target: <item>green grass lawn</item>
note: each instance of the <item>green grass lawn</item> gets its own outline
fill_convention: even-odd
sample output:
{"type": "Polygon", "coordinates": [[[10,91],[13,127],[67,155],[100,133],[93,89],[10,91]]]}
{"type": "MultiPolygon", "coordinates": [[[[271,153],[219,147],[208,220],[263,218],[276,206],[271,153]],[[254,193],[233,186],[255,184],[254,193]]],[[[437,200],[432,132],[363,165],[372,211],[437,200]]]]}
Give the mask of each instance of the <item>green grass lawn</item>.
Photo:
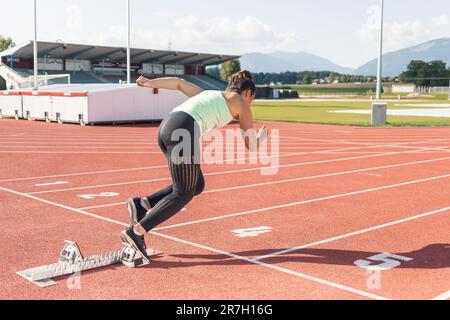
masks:
{"type": "MultiPolygon", "coordinates": [[[[326,124],[343,125],[366,126],[371,126],[371,115],[359,114],[347,114],[331,113],[328,111],[362,109],[371,110],[371,101],[363,102],[353,101],[349,102],[339,101],[316,102],[292,101],[285,100],[281,101],[273,101],[255,101],[253,105],[253,110],[255,119],[260,120],[326,124]]],[[[387,126],[450,126],[450,118],[427,117],[405,116],[388,116],[388,122],[387,126]]],[[[413,102],[406,102],[401,100],[388,103],[388,108],[395,109],[405,109],[424,108],[419,106],[396,106],[403,104],[450,104],[445,94],[431,99],[421,100],[416,100],[413,102]]]]}

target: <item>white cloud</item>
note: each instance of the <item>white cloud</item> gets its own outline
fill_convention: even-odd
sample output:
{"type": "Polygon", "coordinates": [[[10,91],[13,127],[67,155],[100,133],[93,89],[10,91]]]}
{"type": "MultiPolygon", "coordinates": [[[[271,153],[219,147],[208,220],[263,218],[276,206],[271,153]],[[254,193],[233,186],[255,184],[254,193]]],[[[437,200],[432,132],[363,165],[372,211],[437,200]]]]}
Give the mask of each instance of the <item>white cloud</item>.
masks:
{"type": "Polygon", "coordinates": [[[432,18],[432,22],[435,27],[448,26],[450,25],[450,21],[448,16],[446,15],[443,15],[435,17],[432,18]]]}
{"type": "MultiPolygon", "coordinates": [[[[250,16],[238,19],[225,16],[215,17],[203,20],[191,15],[172,17],[173,25],[159,32],[135,28],[132,31],[132,45],[138,47],[167,49],[169,40],[172,42],[173,49],[190,51],[234,53],[239,54],[254,51],[270,52],[279,50],[288,51],[294,51],[299,50],[300,38],[295,32],[277,32],[269,25],[254,17],[250,16]]],[[[111,26],[108,31],[95,34],[90,40],[94,43],[119,45],[125,43],[126,31],[125,26],[111,26]]]]}
{"type": "Polygon", "coordinates": [[[157,15],[160,17],[165,18],[170,16],[170,13],[169,12],[165,10],[160,10],[162,11],[157,12],[157,15]]]}
{"type": "MultiPolygon", "coordinates": [[[[384,43],[386,52],[396,50],[440,37],[450,36],[450,21],[447,15],[443,15],[424,20],[416,19],[417,20],[387,22],[384,26],[384,43]]],[[[379,18],[380,7],[373,6],[371,10],[368,10],[369,16],[367,20],[356,32],[360,40],[367,45],[374,47],[378,45],[379,27],[380,29],[379,18]]]]}

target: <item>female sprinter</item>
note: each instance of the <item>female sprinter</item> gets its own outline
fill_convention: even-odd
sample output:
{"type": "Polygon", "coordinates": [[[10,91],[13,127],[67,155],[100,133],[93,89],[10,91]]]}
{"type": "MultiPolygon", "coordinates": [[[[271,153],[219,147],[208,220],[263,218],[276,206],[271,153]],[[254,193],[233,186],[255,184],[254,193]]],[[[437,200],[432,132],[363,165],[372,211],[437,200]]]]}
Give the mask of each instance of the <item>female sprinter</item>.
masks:
{"type": "Polygon", "coordinates": [[[234,119],[239,121],[241,129],[248,134],[244,138],[247,149],[252,145],[251,139],[259,145],[267,136],[267,129],[263,126],[257,136],[253,130],[253,122],[251,106],[256,94],[256,88],[249,71],[242,71],[232,75],[227,91],[205,91],[193,84],[177,77],[163,78],[151,80],[141,77],[137,81],[138,86],[148,88],[156,88],[182,91],[190,99],[175,109],[162,123],[158,132],[158,143],[168,162],[173,184],[166,188],[145,198],[128,199],[128,207],[130,222],[130,227],[121,233],[122,239],[139,250],[144,258],[148,261],[144,239],[144,235],[182,210],[194,197],[199,195],[203,192],[205,184],[199,161],[200,149],[198,142],[202,134],[213,129],[219,129],[227,125],[234,119]],[[181,130],[187,133],[189,138],[188,144],[192,145],[189,153],[184,150],[182,155],[178,148],[180,143],[185,142],[177,134],[181,130]]]}

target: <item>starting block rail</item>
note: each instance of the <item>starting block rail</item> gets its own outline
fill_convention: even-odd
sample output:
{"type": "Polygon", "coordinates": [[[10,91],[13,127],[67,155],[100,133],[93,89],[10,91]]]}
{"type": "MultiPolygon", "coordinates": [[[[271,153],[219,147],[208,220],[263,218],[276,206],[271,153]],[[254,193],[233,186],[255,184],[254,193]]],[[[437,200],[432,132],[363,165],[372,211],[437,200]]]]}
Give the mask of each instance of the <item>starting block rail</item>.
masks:
{"type": "MultiPolygon", "coordinates": [[[[109,252],[88,257],[83,256],[77,243],[70,241],[66,241],[57,263],[41,266],[17,272],[18,275],[35,284],[42,288],[54,285],[57,283],[51,279],[63,276],[78,273],[84,271],[105,267],[122,263],[124,265],[131,268],[141,267],[149,264],[142,256],[132,245],[125,243],[122,250],[109,252]]],[[[160,253],[152,249],[148,249],[147,253],[149,257],[155,256],[160,253]]]]}

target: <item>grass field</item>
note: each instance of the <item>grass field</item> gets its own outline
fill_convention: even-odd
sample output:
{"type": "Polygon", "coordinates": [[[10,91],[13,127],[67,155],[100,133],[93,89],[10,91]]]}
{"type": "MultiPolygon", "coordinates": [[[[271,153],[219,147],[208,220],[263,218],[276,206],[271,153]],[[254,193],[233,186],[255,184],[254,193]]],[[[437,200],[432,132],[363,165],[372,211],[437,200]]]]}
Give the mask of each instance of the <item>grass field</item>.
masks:
{"type": "MultiPolygon", "coordinates": [[[[371,110],[371,101],[337,101],[307,101],[295,100],[291,101],[287,100],[279,101],[273,101],[255,101],[253,107],[255,119],[262,120],[280,121],[325,124],[347,125],[362,126],[371,126],[371,116],[364,114],[348,114],[330,113],[330,111],[364,109],[371,110]]],[[[388,116],[388,122],[387,126],[450,126],[450,118],[407,116],[388,116]]],[[[447,95],[440,95],[433,98],[423,100],[403,101],[388,102],[388,108],[395,109],[405,109],[424,108],[419,106],[410,106],[408,105],[428,103],[437,104],[450,104],[447,95]],[[406,104],[409,106],[401,106],[406,104]]]]}

